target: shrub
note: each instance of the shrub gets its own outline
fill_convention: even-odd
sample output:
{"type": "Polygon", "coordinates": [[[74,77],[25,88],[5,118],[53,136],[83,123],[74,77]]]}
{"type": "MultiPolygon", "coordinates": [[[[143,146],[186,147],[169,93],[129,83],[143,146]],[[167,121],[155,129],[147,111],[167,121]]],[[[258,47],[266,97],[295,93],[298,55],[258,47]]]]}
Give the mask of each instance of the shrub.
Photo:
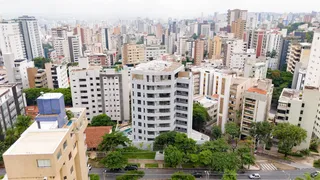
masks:
{"type": "MultiPolygon", "coordinates": [[[[299,152],[291,152],[289,153],[288,154],[288,155],[296,157],[303,157],[303,154],[299,152]]],[[[280,150],[278,150],[278,152],[284,154],[284,151],[280,150]]]]}
{"type": "Polygon", "coordinates": [[[303,149],[305,150],[301,150],[300,152],[302,155],[309,156],[310,154],[310,150],[308,149],[303,149]]]}
{"type": "Polygon", "coordinates": [[[320,168],[320,159],[316,160],[314,160],[313,167],[318,168],[320,168]]]}

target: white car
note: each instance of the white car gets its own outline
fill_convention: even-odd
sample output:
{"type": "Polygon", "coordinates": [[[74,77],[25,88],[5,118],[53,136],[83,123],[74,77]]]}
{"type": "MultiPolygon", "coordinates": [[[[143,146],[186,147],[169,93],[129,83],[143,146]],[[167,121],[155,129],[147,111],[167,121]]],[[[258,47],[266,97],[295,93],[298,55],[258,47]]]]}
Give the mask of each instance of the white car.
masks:
{"type": "Polygon", "coordinates": [[[251,174],[248,176],[250,180],[251,179],[260,179],[261,178],[259,174],[258,173],[254,173],[252,174],[251,174]]]}
{"type": "Polygon", "coordinates": [[[89,172],[92,168],[91,164],[86,165],[88,166],[89,172]]]}

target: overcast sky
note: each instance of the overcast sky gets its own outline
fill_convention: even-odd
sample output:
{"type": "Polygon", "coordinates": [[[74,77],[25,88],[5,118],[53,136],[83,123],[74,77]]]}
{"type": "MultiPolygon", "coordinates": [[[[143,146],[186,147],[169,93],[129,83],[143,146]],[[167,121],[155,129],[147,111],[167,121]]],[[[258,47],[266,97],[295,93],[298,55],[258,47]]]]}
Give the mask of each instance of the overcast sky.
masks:
{"type": "Polygon", "coordinates": [[[23,15],[24,14],[39,16],[62,17],[69,17],[82,18],[88,16],[104,19],[133,18],[137,17],[164,18],[170,17],[179,18],[188,18],[200,16],[202,11],[206,16],[215,12],[224,13],[229,9],[239,8],[242,9],[246,9],[252,12],[310,12],[313,10],[319,10],[320,4],[319,0],[253,0],[0,0],[0,13],[3,17],[23,15]]]}

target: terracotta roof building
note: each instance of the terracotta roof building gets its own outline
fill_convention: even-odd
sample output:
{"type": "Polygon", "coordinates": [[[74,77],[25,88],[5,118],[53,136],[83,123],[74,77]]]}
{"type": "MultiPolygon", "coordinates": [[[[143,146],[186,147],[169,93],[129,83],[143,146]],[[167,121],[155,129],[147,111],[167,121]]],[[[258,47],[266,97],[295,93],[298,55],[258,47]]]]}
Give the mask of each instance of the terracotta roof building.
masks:
{"type": "Polygon", "coordinates": [[[86,143],[89,151],[90,150],[96,150],[101,142],[102,142],[104,134],[110,134],[112,131],[112,126],[100,126],[98,127],[87,127],[85,131],[86,135],[86,143]]]}

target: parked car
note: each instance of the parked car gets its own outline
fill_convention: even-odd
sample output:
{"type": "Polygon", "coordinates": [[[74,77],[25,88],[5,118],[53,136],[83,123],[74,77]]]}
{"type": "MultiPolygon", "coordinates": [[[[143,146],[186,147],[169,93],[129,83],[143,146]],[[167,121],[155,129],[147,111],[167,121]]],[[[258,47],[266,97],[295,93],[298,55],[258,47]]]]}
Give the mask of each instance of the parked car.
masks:
{"type": "Polygon", "coordinates": [[[254,174],[250,174],[249,177],[248,175],[249,179],[260,179],[261,178],[260,174],[256,173],[252,173],[254,174]]]}
{"type": "Polygon", "coordinates": [[[92,168],[91,164],[86,165],[88,166],[89,172],[92,168]]]}
{"type": "Polygon", "coordinates": [[[105,168],[104,173],[110,172],[117,173],[122,171],[122,169],[120,168],[116,168],[114,169],[106,169],[105,168]]]}
{"type": "Polygon", "coordinates": [[[202,178],[203,174],[202,176],[202,172],[193,172],[192,175],[196,178],[202,178]]]}
{"type": "Polygon", "coordinates": [[[126,171],[134,170],[138,170],[138,166],[136,165],[128,165],[123,169],[126,171]]]}
{"type": "Polygon", "coordinates": [[[318,176],[319,174],[317,171],[315,172],[310,173],[310,176],[313,178],[318,176]]]}

